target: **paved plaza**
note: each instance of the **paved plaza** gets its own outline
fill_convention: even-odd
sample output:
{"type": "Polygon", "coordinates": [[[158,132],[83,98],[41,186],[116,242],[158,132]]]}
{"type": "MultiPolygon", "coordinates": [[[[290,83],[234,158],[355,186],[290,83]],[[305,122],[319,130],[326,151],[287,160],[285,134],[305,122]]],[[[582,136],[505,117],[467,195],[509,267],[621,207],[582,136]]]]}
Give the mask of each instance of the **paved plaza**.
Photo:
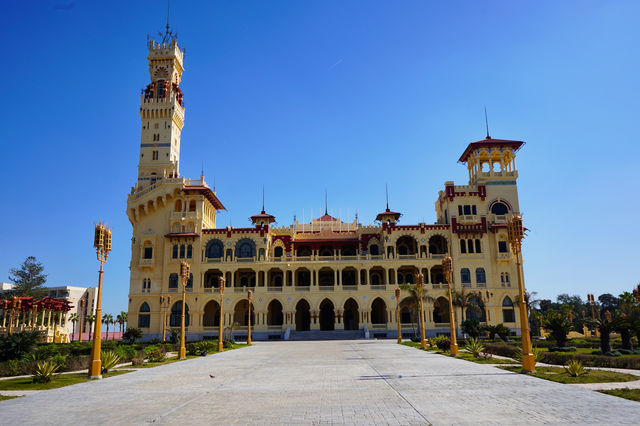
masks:
{"type": "Polygon", "coordinates": [[[616,424],[640,422],[640,403],[626,400],[573,386],[564,385],[398,345],[391,341],[350,341],[278,342],[257,342],[251,347],[139,371],[103,380],[38,393],[0,403],[3,424],[127,424],[164,423],[179,424],[310,424],[327,423],[370,424],[483,424],[581,423],[616,424]]]}

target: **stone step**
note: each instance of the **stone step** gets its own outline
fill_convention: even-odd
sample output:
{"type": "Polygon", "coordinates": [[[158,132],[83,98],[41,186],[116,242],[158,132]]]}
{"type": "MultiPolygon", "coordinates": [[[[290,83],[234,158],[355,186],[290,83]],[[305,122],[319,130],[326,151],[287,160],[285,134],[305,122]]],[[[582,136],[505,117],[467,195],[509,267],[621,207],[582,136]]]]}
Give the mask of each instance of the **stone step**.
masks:
{"type": "Polygon", "coordinates": [[[330,331],[312,330],[310,331],[291,331],[290,340],[298,341],[305,340],[345,340],[364,339],[364,330],[334,330],[330,331]]]}

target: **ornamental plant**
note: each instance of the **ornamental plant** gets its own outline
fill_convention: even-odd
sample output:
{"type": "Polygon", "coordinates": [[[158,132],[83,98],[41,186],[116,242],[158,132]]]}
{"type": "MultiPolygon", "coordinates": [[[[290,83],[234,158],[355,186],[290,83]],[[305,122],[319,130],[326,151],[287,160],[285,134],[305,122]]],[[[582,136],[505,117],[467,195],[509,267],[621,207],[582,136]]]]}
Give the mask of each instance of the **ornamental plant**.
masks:
{"type": "Polygon", "coordinates": [[[105,373],[114,368],[120,361],[120,357],[113,351],[101,351],[102,368],[102,372],[105,373]]]}
{"type": "Polygon", "coordinates": [[[485,348],[483,344],[479,339],[475,338],[470,338],[465,341],[464,349],[471,353],[475,358],[479,358],[480,354],[485,348]]]}
{"type": "Polygon", "coordinates": [[[565,368],[565,370],[569,376],[574,377],[578,377],[582,375],[588,374],[588,370],[585,369],[581,361],[577,360],[570,360],[565,368]]]}
{"type": "Polygon", "coordinates": [[[33,377],[33,383],[49,383],[59,368],[59,364],[52,360],[46,360],[44,361],[37,361],[33,377]]]}

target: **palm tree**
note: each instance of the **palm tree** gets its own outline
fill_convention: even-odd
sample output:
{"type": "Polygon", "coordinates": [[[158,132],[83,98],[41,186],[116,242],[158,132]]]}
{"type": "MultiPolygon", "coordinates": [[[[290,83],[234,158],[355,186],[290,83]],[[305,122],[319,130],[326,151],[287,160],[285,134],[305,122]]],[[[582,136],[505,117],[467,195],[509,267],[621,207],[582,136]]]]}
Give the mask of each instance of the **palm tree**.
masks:
{"type": "Polygon", "coordinates": [[[465,321],[465,310],[470,309],[475,312],[481,312],[481,309],[478,303],[477,298],[477,294],[472,292],[468,292],[463,288],[460,290],[452,290],[452,303],[453,305],[461,308],[462,314],[460,324],[465,321]]]}
{"type": "MultiPolygon", "coordinates": [[[[535,297],[537,297],[537,292],[531,292],[525,291],[524,298],[527,310],[527,313],[530,314],[533,307],[534,308],[538,308],[539,305],[541,301],[535,297]]],[[[518,295],[515,299],[515,304],[518,305],[520,304],[520,296],[518,295]]]]}
{"type": "Polygon", "coordinates": [[[545,315],[543,324],[545,329],[549,330],[551,335],[554,339],[558,347],[566,347],[567,334],[574,329],[573,324],[567,312],[557,312],[553,310],[548,310],[545,315]]]}
{"type": "Polygon", "coordinates": [[[632,293],[628,292],[624,292],[618,296],[620,309],[624,315],[630,316],[635,308],[637,307],[637,303],[636,299],[632,293]]]}
{"type": "MultiPolygon", "coordinates": [[[[89,324],[90,337],[89,340],[92,340],[93,338],[92,330],[92,326],[96,319],[96,318],[95,314],[92,313],[86,316],[86,322],[90,323],[89,324]]],[[[95,333],[95,330],[93,330],[93,333],[95,333]]]]}
{"type": "Polygon", "coordinates": [[[113,340],[115,340],[115,326],[117,322],[115,318],[112,318],[111,322],[113,326],[112,337],[113,340]]]}
{"type": "Polygon", "coordinates": [[[77,313],[71,313],[69,317],[69,321],[71,321],[73,325],[72,337],[72,341],[75,334],[76,323],[78,322],[80,318],[79,317],[77,313]]]}
{"type": "Polygon", "coordinates": [[[121,333],[123,333],[125,328],[125,324],[126,324],[128,320],[128,316],[126,312],[122,311],[121,312],[121,313],[117,315],[117,321],[120,325],[120,329],[121,333]]]}
{"type": "Polygon", "coordinates": [[[111,324],[113,320],[113,316],[110,314],[104,314],[102,320],[103,323],[106,324],[107,329],[106,330],[106,340],[108,340],[109,325],[111,324]]]}
{"type": "MultiPolygon", "coordinates": [[[[414,327],[414,336],[420,334],[420,320],[419,322],[420,314],[419,309],[420,311],[419,297],[418,293],[417,284],[405,283],[407,284],[400,284],[399,286],[401,290],[409,293],[408,300],[409,298],[409,307],[414,310],[415,316],[411,317],[418,319],[418,333],[415,332],[415,328],[412,320],[412,327],[414,327]]],[[[422,298],[424,302],[428,302],[432,303],[436,300],[432,296],[428,295],[423,287],[422,298]]]]}

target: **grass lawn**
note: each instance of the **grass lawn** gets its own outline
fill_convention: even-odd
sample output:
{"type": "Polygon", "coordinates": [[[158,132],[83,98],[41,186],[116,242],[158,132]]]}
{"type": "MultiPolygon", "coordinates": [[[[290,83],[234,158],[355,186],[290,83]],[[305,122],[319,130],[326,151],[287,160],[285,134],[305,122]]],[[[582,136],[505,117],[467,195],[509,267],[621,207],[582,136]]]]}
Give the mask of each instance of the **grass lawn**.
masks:
{"type": "Polygon", "coordinates": [[[640,402],[640,389],[634,389],[620,388],[622,389],[603,390],[599,390],[599,392],[619,397],[631,400],[640,402]]]}
{"type": "MultiPolygon", "coordinates": [[[[490,358],[486,359],[482,358],[474,358],[472,354],[465,352],[459,348],[459,352],[456,358],[478,363],[483,364],[518,364],[517,362],[509,359],[490,358]]],[[[407,346],[419,349],[421,348],[420,342],[405,341],[400,344],[407,346]]],[[[440,351],[438,348],[432,348],[427,345],[426,350],[428,351],[435,352],[442,355],[449,356],[451,355],[447,352],[440,351]]]]}
{"type": "MultiPolygon", "coordinates": [[[[165,361],[159,362],[147,362],[141,365],[136,365],[132,367],[134,368],[151,368],[163,365],[166,365],[171,363],[180,361],[177,356],[168,357],[165,361]]],[[[227,351],[242,348],[248,346],[247,344],[234,344],[232,348],[226,348],[222,351],[227,351]]],[[[187,355],[186,358],[189,359],[199,358],[201,356],[193,355],[187,355]]],[[[212,355],[219,352],[215,351],[208,354],[207,356],[212,355]]],[[[123,369],[131,368],[130,366],[124,366],[123,369]]]]}
{"type": "MultiPolygon", "coordinates": [[[[87,373],[76,373],[74,374],[61,374],[56,376],[48,383],[33,383],[32,378],[31,377],[10,379],[0,381],[0,390],[47,390],[76,384],[91,381],[87,376],[87,373]]],[[[103,374],[103,378],[106,378],[131,372],[133,370],[116,370],[103,374]]]]}
{"type": "MultiPolygon", "coordinates": [[[[623,382],[634,381],[640,379],[633,375],[608,371],[596,370],[588,370],[587,374],[577,377],[570,377],[562,367],[536,367],[536,373],[529,375],[536,377],[560,383],[569,384],[596,383],[623,382]]],[[[521,367],[498,367],[506,370],[516,372],[521,372],[521,367]]]]}
{"type": "Polygon", "coordinates": [[[18,396],[10,396],[0,395],[0,401],[14,399],[20,397],[18,396]]]}

